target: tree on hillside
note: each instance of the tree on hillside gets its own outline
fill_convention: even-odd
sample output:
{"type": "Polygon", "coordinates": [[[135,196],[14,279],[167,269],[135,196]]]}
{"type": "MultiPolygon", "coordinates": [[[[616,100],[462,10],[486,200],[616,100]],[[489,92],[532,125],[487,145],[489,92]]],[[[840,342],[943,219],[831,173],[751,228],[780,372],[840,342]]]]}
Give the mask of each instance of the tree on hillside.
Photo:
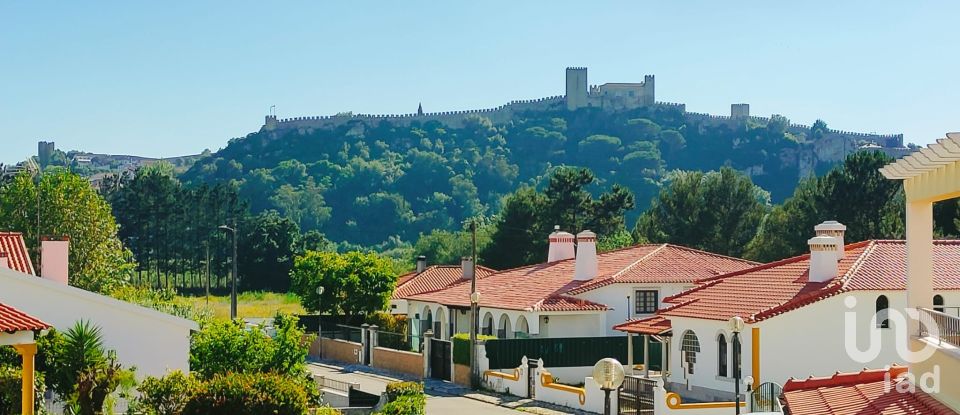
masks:
{"type": "MultiPolygon", "coordinates": [[[[426,256],[428,264],[436,264],[459,265],[462,258],[470,255],[472,251],[471,235],[469,231],[456,231],[434,230],[428,234],[422,235],[414,246],[414,254],[426,256]]],[[[480,226],[477,233],[477,246],[478,252],[483,250],[490,241],[489,226],[480,226]]]]}
{"type": "Polygon", "coordinates": [[[238,249],[240,281],[245,290],[267,290],[277,292],[286,292],[290,285],[289,274],[293,264],[293,258],[300,233],[296,224],[291,220],[281,216],[275,211],[267,211],[246,219],[240,229],[241,236],[238,240],[238,249]]]}
{"type": "Polygon", "coordinates": [[[886,179],[877,170],[893,160],[881,152],[858,152],[848,156],[843,163],[822,176],[805,179],[796,189],[793,196],[774,209],[764,223],[761,230],[747,248],[746,257],[761,261],[771,261],[807,252],[807,240],[814,235],[813,227],[824,220],[836,220],[847,226],[844,242],[848,243],[877,238],[903,238],[904,228],[902,187],[900,182],[886,179]]]}
{"type": "Polygon", "coordinates": [[[397,277],[390,260],[373,253],[350,252],[342,254],[327,252],[309,251],[294,259],[294,266],[291,272],[292,291],[298,294],[304,307],[309,310],[332,314],[357,315],[368,314],[385,309],[396,284],[397,277]],[[321,296],[316,293],[319,286],[326,288],[321,296]]]}
{"type": "Polygon", "coordinates": [[[668,242],[731,256],[741,256],[745,246],[753,238],[769,205],[769,194],[753,184],[749,177],[730,168],[723,168],[717,172],[676,172],[654,201],[650,209],[640,216],[634,230],[635,239],[656,243],[668,242]]]}
{"type": "Polygon", "coordinates": [[[134,266],[130,252],[124,248],[117,236],[118,228],[109,206],[103,198],[98,195],[86,180],[64,169],[49,169],[36,180],[27,173],[22,173],[0,188],[0,229],[23,233],[28,247],[34,254],[34,263],[39,265],[38,250],[38,240],[40,236],[66,236],[70,238],[70,253],[69,258],[70,284],[88,290],[105,292],[129,280],[134,266]]]}
{"type": "MultiPolygon", "coordinates": [[[[613,235],[624,229],[624,214],[636,206],[632,192],[621,186],[615,185],[609,191],[594,199],[586,187],[595,184],[596,178],[589,169],[563,167],[555,170],[549,179],[546,189],[541,193],[530,187],[524,187],[506,198],[501,211],[495,223],[490,242],[481,253],[484,264],[499,270],[544,261],[547,250],[547,237],[555,225],[574,233],[584,229],[591,229],[601,238],[613,235]]],[[[614,242],[615,246],[623,242],[614,242]]]]}

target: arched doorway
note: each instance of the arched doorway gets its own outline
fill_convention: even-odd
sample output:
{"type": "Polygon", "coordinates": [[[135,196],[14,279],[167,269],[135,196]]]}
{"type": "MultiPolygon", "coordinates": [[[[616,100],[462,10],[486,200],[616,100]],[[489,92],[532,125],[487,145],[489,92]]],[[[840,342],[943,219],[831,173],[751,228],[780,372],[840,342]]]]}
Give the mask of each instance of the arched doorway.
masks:
{"type": "Polygon", "coordinates": [[[513,333],[511,330],[511,324],[509,318],[506,314],[502,314],[499,321],[497,333],[497,337],[503,339],[513,338],[513,333]]]}
{"type": "Polygon", "coordinates": [[[435,338],[441,339],[445,339],[449,335],[444,328],[444,324],[446,320],[445,316],[445,312],[443,308],[438,308],[437,313],[436,320],[433,325],[434,327],[434,334],[435,338]]]}
{"type": "Polygon", "coordinates": [[[515,330],[515,338],[529,338],[529,327],[528,322],[524,315],[518,317],[515,330]]]}
{"type": "Polygon", "coordinates": [[[485,335],[493,335],[494,325],[493,317],[492,313],[488,312],[484,316],[482,322],[482,329],[481,333],[485,335]]]}

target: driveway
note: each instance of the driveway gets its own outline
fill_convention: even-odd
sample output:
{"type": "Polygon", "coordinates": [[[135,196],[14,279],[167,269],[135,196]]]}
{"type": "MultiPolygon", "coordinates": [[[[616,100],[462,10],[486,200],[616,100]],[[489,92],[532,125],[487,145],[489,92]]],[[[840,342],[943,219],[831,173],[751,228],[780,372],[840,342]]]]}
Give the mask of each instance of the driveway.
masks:
{"type": "MultiPolygon", "coordinates": [[[[457,396],[438,395],[433,392],[427,391],[427,397],[426,414],[431,415],[445,415],[454,414],[461,415],[506,414],[519,415],[520,412],[468,398],[457,396]]],[[[346,370],[334,366],[318,364],[309,364],[308,368],[313,374],[320,375],[333,379],[361,384],[358,389],[364,392],[375,394],[380,394],[384,392],[387,384],[397,380],[383,376],[346,370]]]]}

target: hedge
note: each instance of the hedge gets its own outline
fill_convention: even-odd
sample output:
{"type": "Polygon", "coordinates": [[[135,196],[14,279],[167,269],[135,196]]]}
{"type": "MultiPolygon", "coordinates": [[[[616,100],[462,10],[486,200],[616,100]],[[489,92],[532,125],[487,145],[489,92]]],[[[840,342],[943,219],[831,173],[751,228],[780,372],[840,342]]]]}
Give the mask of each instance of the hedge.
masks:
{"type": "Polygon", "coordinates": [[[386,392],[388,403],[383,406],[381,410],[376,413],[379,415],[423,415],[425,412],[425,396],[423,392],[423,384],[418,382],[395,382],[387,385],[386,392]]]}
{"type": "MultiPolygon", "coordinates": [[[[469,342],[469,335],[466,333],[457,333],[452,337],[453,347],[453,360],[455,364],[470,365],[469,342]]],[[[486,335],[478,335],[476,339],[479,341],[493,340],[497,337],[486,335]]]]}
{"type": "Polygon", "coordinates": [[[260,415],[264,414],[285,415],[306,415],[309,405],[309,397],[304,384],[291,377],[270,373],[236,374],[216,375],[211,379],[198,385],[190,397],[183,411],[183,415],[260,415]]]}

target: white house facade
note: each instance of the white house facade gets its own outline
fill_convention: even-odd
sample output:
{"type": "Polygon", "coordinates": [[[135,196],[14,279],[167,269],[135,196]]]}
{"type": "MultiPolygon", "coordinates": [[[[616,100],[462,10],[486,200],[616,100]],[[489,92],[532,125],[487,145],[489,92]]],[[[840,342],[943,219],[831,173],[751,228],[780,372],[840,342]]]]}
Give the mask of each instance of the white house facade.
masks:
{"type": "MultiPolygon", "coordinates": [[[[656,316],[618,325],[617,330],[649,336],[657,335],[668,340],[667,369],[662,375],[669,390],[695,401],[731,401],[734,397],[734,337],[729,320],[736,315],[746,322],[739,334],[741,349],[741,379],[750,376],[755,385],[771,381],[781,386],[788,380],[841,372],[856,372],[866,368],[880,368],[894,364],[907,364],[906,339],[908,335],[906,319],[905,258],[905,242],[878,240],[842,245],[842,233],[830,237],[818,226],[819,236],[811,239],[811,253],[704,281],[703,285],[667,299],[672,306],[661,310],[656,316]],[[664,334],[664,319],[670,332],[664,334]]],[[[945,312],[957,314],[958,310],[944,305],[960,304],[960,241],[934,241],[936,279],[933,303],[945,312]]]]}

